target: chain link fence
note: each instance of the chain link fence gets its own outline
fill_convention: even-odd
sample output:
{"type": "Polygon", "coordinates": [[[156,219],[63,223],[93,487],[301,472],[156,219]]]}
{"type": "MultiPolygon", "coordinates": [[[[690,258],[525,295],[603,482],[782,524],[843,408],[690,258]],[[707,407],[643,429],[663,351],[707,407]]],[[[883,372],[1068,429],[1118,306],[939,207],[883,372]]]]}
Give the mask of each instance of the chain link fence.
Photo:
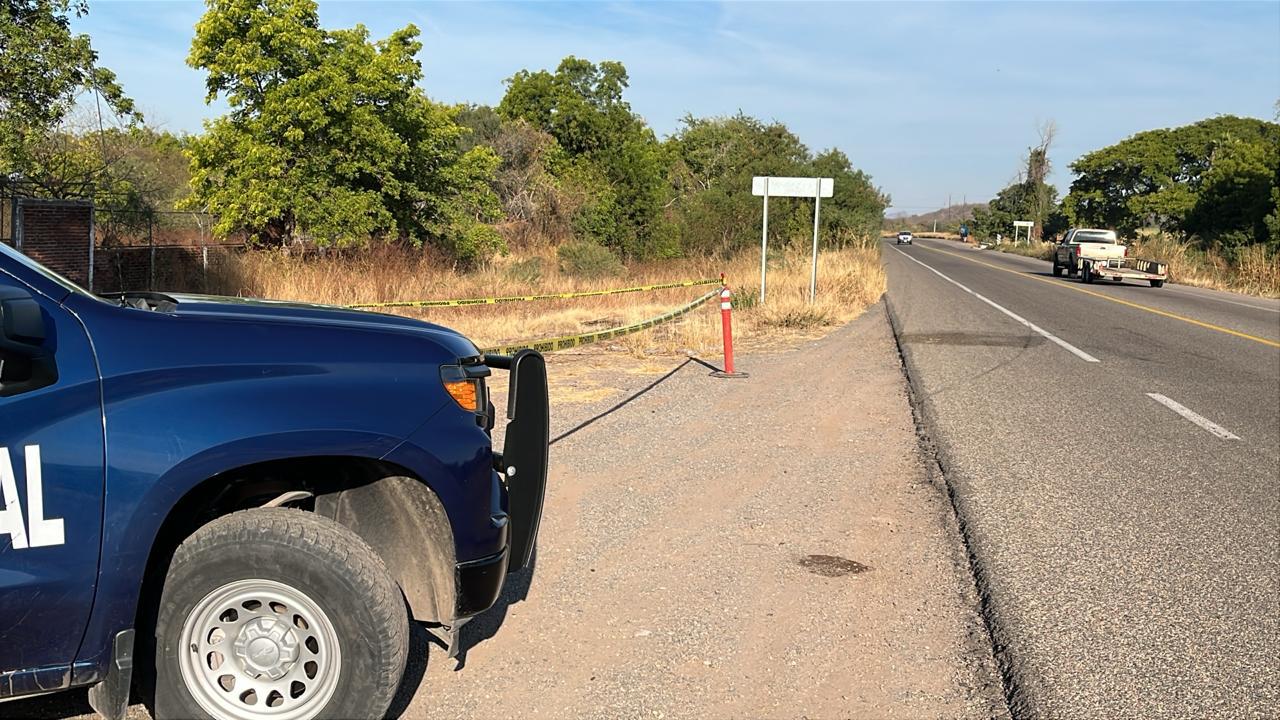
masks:
{"type": "Polygon", "coordinates": [[[98,207],[95,219],[95,291],[104,293],[162,289],[205,292],[209,290],[211,267],[214,272],[229,253],[243,252],[247,245],[247,237],[214,240],[211,230],[216,220],[212,215],[195,212],[145,212],[98,207]]]}

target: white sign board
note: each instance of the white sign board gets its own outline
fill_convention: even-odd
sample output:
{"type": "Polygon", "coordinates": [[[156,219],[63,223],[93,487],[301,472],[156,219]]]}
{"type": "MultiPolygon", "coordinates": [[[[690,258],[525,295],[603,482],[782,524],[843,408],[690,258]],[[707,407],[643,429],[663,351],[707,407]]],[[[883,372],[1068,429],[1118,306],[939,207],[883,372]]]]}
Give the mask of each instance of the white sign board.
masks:
{"type": "Polygon", "coordinates": [[[1031,221],[1013,221],[1015,232],[1013,241],[1016,246],[1019,242],[1020,233],[1021,229],[1026,228],[1026,239],[1028,243],[1030,242],[1033,228],[1035,223],[1031,221]]]}
{"type": "Polygon", "coordinates": [[[810,290],[810,304],[814,303],[816,296],[816,286],[819,224],[821,197],[833,197],[833,178],[824,178],[754,176],[752,184],[753,196],[763,196],[760,303],[764,304],[766,287],[768,223],[768,205],[770,197],[785,197],[814,198],[815,202],[813,233],[813,248],[810,290]]]}
{"type": "Polygon", "coordinates": [[[820,187],[820,192],[818,196],[826,198],[833,197],[833,178],[775,177],[755,176],[752,183],[752,194],[756,196],[787,197],[798,197],[811,198],[815,197],[815,190],[820,187]]]}

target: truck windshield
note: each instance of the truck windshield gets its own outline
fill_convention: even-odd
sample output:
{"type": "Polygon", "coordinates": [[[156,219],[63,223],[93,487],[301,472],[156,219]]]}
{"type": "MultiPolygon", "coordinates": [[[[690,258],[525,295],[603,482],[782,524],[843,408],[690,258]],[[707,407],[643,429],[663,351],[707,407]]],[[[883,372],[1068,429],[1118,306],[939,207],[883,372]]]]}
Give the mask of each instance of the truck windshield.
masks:
{"type": "Polygon", "coordinates": [[[4,243],[0,243],[0,254],[33,271],[71,292],[90,297],[96,297],[72,281],[49,269],[25,255],[10,247],[4,243]]]}
{"type": "Polygon", "coordinates": [[[1074,242],[1086,243],[1114,243],[1115,239],[1107,235],[1100,233],[1081,233],[1077,232],[1072,238],[1074,242]]]}

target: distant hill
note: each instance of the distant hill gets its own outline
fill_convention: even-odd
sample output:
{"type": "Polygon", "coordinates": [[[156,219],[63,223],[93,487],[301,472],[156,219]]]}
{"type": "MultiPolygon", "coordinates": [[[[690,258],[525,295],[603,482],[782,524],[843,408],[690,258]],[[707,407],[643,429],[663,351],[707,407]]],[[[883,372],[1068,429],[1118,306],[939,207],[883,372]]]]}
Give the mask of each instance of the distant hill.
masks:
{"type": "Polygon", "coordinates": [[[985,205],[985,203],[954,204],[948,208],[943,208],[930,212],[912,215],[897,215],[885,217],[884,229],[892,231],[902,229],[906,229],[914,231],[932,231],[936,220],[938,231],[948,230],[955,231],[961,222],[971,217],[973,208],[985,205]]]}

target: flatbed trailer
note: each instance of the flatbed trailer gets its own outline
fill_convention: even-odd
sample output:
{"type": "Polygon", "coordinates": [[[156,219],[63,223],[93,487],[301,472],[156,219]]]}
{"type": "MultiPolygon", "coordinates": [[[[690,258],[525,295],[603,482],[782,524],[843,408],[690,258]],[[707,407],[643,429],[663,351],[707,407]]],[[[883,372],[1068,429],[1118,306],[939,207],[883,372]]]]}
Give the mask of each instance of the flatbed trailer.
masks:
{"type": "Polygon", "coordinates": [[[1148,281],[1153,288],[1162,287],[1167,277],[1167,264],[1153,261],[1127,257],[1123,258],[1100,260],[1081,258],[1079,272],[1082,282],[1092,283],[1098,280],[1109,280],[1120,282],[1127,279],[1131,280],[1148,281]]]}

